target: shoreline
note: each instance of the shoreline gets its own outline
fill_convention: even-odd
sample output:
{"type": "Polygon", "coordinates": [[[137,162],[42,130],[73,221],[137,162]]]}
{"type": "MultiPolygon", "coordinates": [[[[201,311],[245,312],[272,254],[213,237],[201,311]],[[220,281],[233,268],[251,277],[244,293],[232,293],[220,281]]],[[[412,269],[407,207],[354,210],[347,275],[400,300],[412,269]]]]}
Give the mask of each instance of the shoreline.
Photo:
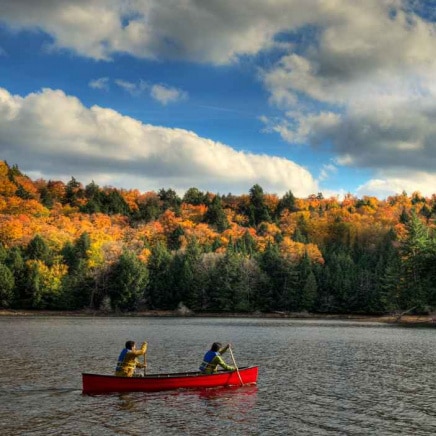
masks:
{"type": "Polygon", "coordinates": [[[188,313],[177,310],[171,311],[151,310],[126,313],[116,312],[105,312],[89,310],[68,311],[44,310],[26,310],[0,309],[0,316],[21,317],[35,316],[86,317],[150,317],[217,318],[247,318],[270,319],[296,319],[319,320],[355,321],[362,322],[378,322],[380,323],[411,326],[421,326],[436,327],[436,317],[429,315],[404,315],[399,318],[398,315],[367,315],[345,314],[322,314],[300,313],[287,313],[283,312],[273,313],[188,313]]]}

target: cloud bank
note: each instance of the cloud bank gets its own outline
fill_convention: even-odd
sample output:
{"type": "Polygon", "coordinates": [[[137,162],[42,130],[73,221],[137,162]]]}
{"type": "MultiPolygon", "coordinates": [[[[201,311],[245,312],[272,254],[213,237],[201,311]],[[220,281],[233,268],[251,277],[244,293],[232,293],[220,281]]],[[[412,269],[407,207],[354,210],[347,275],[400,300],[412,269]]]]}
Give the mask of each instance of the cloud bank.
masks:
{"type": "Polygon", "coordinates": [[[86,184],[92,180],[101,185],[110,185],[125,188],[137,188],[143,191],[171,188],[181,193],[192,187],[213,192],[241,194],[246,193],[255,183],[259,183],[265,191],[282,195],[290,189],[299,197],[318,192],[317,184],[308,171],[295,163],[282,158],[239,152],[226,145],[201,137],[190,131],[148,125],[110,109],[94,106],[88,109],[77,98],[70,96],[59,90],[45,89],[38,93],[32,93],[24,97],[11,95],[7,90],[0,88],[0,150],[2,157],[12,164],[20,161],[20,169],[37,176],[39,172],[49,177],[64,179],[67,173],[86,184]]]}

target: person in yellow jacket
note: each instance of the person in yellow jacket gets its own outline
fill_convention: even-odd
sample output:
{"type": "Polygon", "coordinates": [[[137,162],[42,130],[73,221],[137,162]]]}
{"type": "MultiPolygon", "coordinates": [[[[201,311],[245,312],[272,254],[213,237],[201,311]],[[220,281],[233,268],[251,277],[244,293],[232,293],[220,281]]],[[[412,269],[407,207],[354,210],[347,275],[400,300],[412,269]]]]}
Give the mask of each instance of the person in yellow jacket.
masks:
{"type": "Polygon", "coordinates": [[[136,345],[134,341],[127,341],[124,348],[121,352],[119,356],[115,372],[115,376],[128,377],[133,377],[136,367],[141,368],[145,368],[146,364],[140,363],[137,357],[145,354],[147,350],[147,342],[142,342],[141,349],[137,350],[136,345]]]}
{"type": "Polygon", "coordinates": [[[231,344],[227,344],[224,348],[219,342],[214,342],[211,348],[205,355],[199,369],[202,372],[206,374],[211,374],[217,372],[217,367],[220,366],[225,370],[229,371],[233,371],[237,368],[226,364],[224,360],[222,359],[221,354],[227,351],[231,344]]]}

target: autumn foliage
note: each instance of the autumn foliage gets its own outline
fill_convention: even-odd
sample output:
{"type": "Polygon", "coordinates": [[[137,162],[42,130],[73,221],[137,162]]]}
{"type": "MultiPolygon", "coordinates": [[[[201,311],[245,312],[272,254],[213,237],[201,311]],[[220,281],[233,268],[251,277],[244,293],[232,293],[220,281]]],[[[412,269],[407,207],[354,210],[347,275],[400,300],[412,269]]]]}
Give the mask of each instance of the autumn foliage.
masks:
{"type": "Polygon", "coordinates": [[[4,307],[74,309],[91,308],[105,310],[174,309],[182,302],[194,311],[302,311],[380,313],[404,310],[428,311],[436,306],[435,277],[436,246],[434,237],[436,197],[424,198],[418,193],[396,195],[383,200],[372,197],[323,198],[322,193],[298,200],[289,192],[281,198],[274,194],[264,193],[260,185],[254,185],[248,194],[239,196],[204,193],[193,187],[181,199],[172,189],[149,192],[100,187],[94,183],[84,186],[73,177],[67,182],[40,179],[33,181],[14,166],[0,161],[0,303],[4,307]]]}

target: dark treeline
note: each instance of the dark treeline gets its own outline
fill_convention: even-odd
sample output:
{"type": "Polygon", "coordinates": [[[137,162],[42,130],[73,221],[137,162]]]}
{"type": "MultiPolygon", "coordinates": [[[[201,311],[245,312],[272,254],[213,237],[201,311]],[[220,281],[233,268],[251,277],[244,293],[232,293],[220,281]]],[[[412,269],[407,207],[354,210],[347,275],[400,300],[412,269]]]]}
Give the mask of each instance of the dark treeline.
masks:
{"type": "Polygon", "coordinates": [[[402,311],[421,313],[433,311],[436,306],[436,240],[434,232],[435,198],[425,199],[416,192],[409,197],[405,193],[381,201],[371,197],[360,199],[348,196],[343,200],[325,198],[320,194],[297,200],[290,191],[282,197],[264,193],[260,185],[253,185],[248,195],[215,195],[190,188],[181,199],[172,189],[142,194],[137,191],[126,191],[90,184],[84,187],[73,177],[69,183],[28,179],[18,168],[2,163],[0,174],[0,305],[5,308],[75,310],[87,308],[106,311],[174,310],[182,303],[194,312],[297,312],[381,314],[402,311]]]}

